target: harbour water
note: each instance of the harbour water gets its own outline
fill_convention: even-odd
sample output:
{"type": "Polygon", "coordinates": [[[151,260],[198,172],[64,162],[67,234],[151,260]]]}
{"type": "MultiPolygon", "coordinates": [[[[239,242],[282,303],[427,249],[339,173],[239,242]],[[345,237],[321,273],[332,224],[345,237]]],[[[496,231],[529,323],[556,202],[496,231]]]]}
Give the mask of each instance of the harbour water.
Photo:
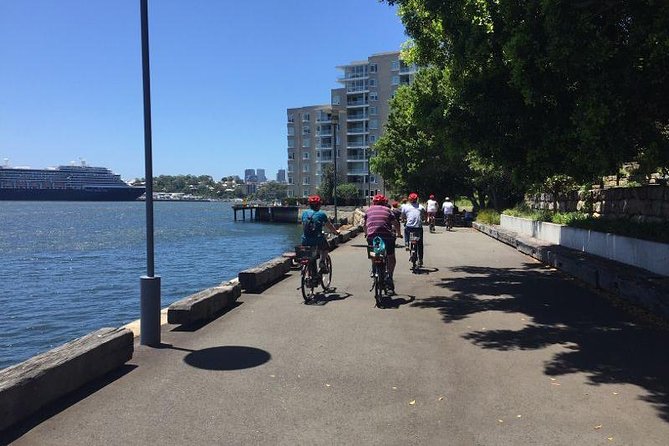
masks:
{"type": "MultiPolygon", "coordinates": [[[[145,204],[141,202],[0,202],[0,253],[2,260],[0,280],[0,369],[16,363],[104,326],[117,327],[139,318],[139,277],[146,273],[145,204]]],[[[299,225],[234,221],[230,204],[223,202],[156,202],[154,206],[155,234],[155,269],[161,280],[162,307],[197,291],[236,277],[238,272],[289,251],[298,243],[301,230],[299,225]]]]}

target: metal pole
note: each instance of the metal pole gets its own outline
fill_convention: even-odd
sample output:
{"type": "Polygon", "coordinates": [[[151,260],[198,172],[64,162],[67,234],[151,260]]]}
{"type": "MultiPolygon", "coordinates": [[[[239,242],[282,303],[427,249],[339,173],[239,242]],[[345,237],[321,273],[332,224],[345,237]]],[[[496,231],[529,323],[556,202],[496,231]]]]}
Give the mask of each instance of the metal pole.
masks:
{"type": "Polygon", "coordinates": [[[338,122],[339,118],[338,111],[336,116],[333,109],[333,145],[334,167],[334,187],[333,192],[334,212],[334,216],[335,224],[338,224],[337,207],[337,177],[338,173],[337,164],[337,148],[336,144],[338,132],[338,122]]]}
{"type": "Polygon", "coordinates": [[[149,46],[148,23],[148,0],[140,0],[142,61],[143,81],[144,127],[145,163],[146,228],[147,275],[140,277],[140,297],[141,301],[140,330],[140,341],[142,345],[156,346],[160,345],[160,277],[155,277],[154,258],[154,232],[153,207],[152,141],[151,116],[150,83],[149,46]]]}

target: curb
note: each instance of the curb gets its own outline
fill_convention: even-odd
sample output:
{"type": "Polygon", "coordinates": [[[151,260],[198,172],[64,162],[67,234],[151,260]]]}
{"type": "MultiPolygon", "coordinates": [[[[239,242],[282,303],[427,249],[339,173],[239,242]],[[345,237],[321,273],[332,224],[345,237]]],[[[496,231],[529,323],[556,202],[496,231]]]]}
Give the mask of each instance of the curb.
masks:
{"type": "Polygon", "coordinates": [[[472,226],[479,231],[489,236],[515,248],[519,251],[582,281],[595,288],[612,294],[624,300],[641,307],[662,318],[669,319],[669,279],[648,271],[561,246],[550,244],[536,239],[518,236],[515,232],[492,226],[474,222],[472,226]]]}
{"type": "Polygon", "coordinates": [[[92,381],[120,367],[132,358],[133,350],[133,334],[130,330],[122,328],[103,328],[0,371],[0,431],[28,417],[47,405],[92,381]]]}

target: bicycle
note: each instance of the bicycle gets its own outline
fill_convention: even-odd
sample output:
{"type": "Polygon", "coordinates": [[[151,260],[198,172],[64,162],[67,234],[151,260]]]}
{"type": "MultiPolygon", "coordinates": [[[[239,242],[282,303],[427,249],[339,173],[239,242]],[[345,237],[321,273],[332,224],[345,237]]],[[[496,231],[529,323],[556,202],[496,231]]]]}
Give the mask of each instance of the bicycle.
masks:
{"type": "Polygon", "coordinates": [[[409,260],[411,263],[411,268],[410,268],[412,272],[416,272],[418,269],[417,265],[418,259],[418,243],[420,240],[420,236],[414,233],[409,233],[409,252],[410,250],[409,260]]]}
{"type": "Polygon", "coordinates": [[[370,291],[374,291],[374,295],[377,308],[381,308],[383,296],[388,293],[387,270],[387,258],[385,250],[380,251],[373,246],[367,246],[368,258],[372,260],[371,275],[373,282],[370,291]]]}
{"type": "Polygon", "coordinates": [[[320,258],[318,246],[305,246],[301,245],[295,247],[296,253],[296,260],[301,266],[301,283],[300,287],[303,299],[307,303],[312,302],[316,294],[315,289],[321,284],[323,292],[327,292],[331,283],[332,275],[332,262],[330,256],[326,252],[324,263],[328,271],[324,273],[319,269],[317,260],[320,258]]]}
{"type": "Polygon", "coordinates": [[[429,213],[428,216],[429,231],[430,233],[434,233],[435,231],[435,217],[434,213],[429,213]]]}

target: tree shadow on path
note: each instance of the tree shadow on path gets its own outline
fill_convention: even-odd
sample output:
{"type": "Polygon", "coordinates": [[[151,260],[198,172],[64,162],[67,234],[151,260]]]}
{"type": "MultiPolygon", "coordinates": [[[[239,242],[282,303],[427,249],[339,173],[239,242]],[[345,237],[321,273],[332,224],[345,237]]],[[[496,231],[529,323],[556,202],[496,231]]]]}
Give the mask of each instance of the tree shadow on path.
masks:
{"type": "Polygon", "coordinates": [[[559,274],[536,264],[526,264],[521,268],[493,268],[466,266],[451,269],[455,277],[442,278],[439,286],[449,291],[448,295],[434,296],[412,303],[413,307],[438,309],[446,323],[464,319],[478,313],[490,311],[526,314],[529,325],[520,330],[490,330],[469,332],[464,338],[483,348],[503,351],[540,349],[556,344],[564,345],[570,350],[557,353],[545,366],[545,374],[554,376],[580,372],[587,373],[590,384],[616,383],[637,385],[647,390],[648,394],[643,400],[653,404],[662,419],[669,422],[669,350],[667,346],[667,331],[635,320],[628,314],[614,307],[611,302],[559,274]]]}

